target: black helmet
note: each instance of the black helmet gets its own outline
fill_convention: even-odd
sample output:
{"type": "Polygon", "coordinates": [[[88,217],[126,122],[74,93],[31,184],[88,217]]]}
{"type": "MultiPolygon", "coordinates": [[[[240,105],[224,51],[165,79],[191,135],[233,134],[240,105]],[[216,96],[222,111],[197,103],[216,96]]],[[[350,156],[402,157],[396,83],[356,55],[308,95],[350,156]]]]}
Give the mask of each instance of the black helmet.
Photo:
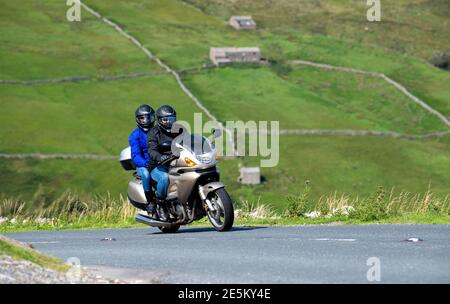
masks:
{"type": "Polygon", "coordinates": [[[142,129],[147,132],[154,124],[154,119],[155,121],[154,115],[155,113],[152,107],[146,104],[143,104],[136,109],[135,113],[135,117],[138,127],[142,129]]]}
{"type": "Polygon", "coordinates": [[[171,106],[167,105],[162,105],[164,106],[159,107],[156,112],[157,122],[158,126],[164,130],[171,133],[171,129],[173,125],[176,120],[176,112],[171,106]]]}

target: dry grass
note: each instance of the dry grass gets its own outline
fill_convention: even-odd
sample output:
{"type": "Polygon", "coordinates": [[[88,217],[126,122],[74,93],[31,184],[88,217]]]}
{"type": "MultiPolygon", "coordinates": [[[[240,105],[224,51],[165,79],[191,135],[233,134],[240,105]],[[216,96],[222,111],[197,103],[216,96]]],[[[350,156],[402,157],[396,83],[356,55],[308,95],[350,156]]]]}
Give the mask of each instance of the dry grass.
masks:
{"type": "Polygon", "coordinates": [[[278,217],[275,212],[272,206],[268,204],[264,204],[260,202],[260,197],[257,202],[251,202],[247,200],[242,201],[237,207],[235,211],[235,217],[238,218],[265,219],[272,218],[276,218],[278,217]]]}
{"type": "Polygon", "coordinates": [[[378,220],[396,216],[401,216],[413,214],[420,215],[430,214],[445,215],[450,215],[450,196],[441,197],[437,197],[429,190],[422,194],[414,194],[407,192],[396,193],[394,188],[388,193],[380,186],[378,191],[369,197],[365,198],[353,198],[347,195],[338,196],[336,193],[333,195],[322,197],[316,202],[310,201],[308,195],[308,188],[302,194],[290,198],[290,204],[285,213],[285,216],[322,217],[345,216],[351,218],[366,221],[378,220]]]}
{"type": "MultiPolygon", "coordinates": [[[[298,219],[308,219],[326,220],[332,218],[338,220],[355,220],[359,222],[367,222],[385,220],[397,217],[415,215],[450,216],[450,196],[442,197],[437,197],[430,191],[420,194],[413,194],[406,192],[395,194],[394,188],[388,193],[380,187],[376,193],[369,197],[363,198],[335,194],[322,197],[316,201],[309,198],[309,190],[307,186],[301,195],[290,197],[288,207],[283,214],[277,214],[271,205],[263,203],[259,199],[255,202],[244,200],[236,204],[235,218],[248,222],[265,220],[298,219]]],[[[118,226],[129,226],[135,223],[134,216],[137,211],[122,195],[117,198],[108,195],[83,198],[68,192],[52,202],[44,205],[26,203],[22,201],[9,198],[0,199],[0,226],[4,230],[27,227],[34,229],[43,228],[47,229],[68,227],[79,228],[118,226]]]]}
{"type": "Polygon", "coordinates": [[[22,201],[9,198],[6,198],[0,201],[0,223],[21,224],[52,225],[57,225],[62,222],[67,223],[79,224],[87,221],[95,223],[109,223],[126,222],[132,220],[137,210],[121,195],[117,198],[113,197],[109,194],[105,196],[96,196],[92,198],[83,198],[68,192],[67,192],[46,206],[41,206],[33,208],[33,204],[28,204],[22,201]]]}

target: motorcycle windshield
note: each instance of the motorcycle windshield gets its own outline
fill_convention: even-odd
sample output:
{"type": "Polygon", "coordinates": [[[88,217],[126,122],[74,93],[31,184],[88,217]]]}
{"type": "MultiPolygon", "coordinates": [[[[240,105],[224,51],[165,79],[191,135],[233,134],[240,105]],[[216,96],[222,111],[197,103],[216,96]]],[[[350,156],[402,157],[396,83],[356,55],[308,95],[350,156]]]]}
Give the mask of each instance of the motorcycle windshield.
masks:
{"type": "Polygon", "coordinates": [[[180,143],[181,145],[195,155],[201,155],[207,153],[209,153],[213,151],[213,147],[211,142],[207,139],[206,138],[199,135],[193,134],[186,134],[180,143]]]}

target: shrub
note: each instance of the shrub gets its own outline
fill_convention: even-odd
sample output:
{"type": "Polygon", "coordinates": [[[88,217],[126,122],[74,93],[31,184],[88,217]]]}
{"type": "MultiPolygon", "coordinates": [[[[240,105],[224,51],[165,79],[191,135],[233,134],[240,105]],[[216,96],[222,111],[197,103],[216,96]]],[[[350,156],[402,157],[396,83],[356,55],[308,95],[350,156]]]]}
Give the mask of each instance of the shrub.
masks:
{"type": "Polygon", "coordinates": [[[284,214],[288,217],[299,217],[304,216],[304,214],[310,211],[311,204],[310,197],[310,193],[311,191],[310,186],[310,182],[306,180],[304,189],[302,193],[298,195],[294,196],[289,196],[287,197],[288,205],[284,214]]]}
{"type": "Polygon", "coordinates": [[[358,219],[364,221],[368,221],[379,220],[388,217],[388,200],[386,200],[386,193],[384,189],[380,186],[375,194],[367,198],[360,201],[355,205],[355,209],[350,215],[350,217],[358,219]]]}
{"type": "Polygon", "coordinates": [[[292,67],[287,63],[282,61],[272,61],[271,66],[270,66],[272,70],[273,71],[279,76],[281,77],[289,75],[292,71],[292,67]]]}
{"type": "Polygon", "coordinates": [[[430,63],[437,67],[441,69],[448,70],[449,70],[450,66],[450,58],[448,54],[444,52],[438,52],[440,53],[435,53],[431,59],[430,58],[430,63]]]}

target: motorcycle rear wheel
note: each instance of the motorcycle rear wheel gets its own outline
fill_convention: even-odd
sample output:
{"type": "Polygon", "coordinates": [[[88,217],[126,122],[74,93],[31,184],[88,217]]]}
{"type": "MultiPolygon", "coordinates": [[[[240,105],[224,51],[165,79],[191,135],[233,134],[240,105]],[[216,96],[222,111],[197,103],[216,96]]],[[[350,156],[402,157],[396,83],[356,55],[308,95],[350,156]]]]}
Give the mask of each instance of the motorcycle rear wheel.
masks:
{"type": "Polygon", "coordinates": [[[234,221],[234,209],[232,201],[226,190],[224,188],[220,188],[213,192],[212,193],[209,198],[214,207],[218,209],[216,211],[212,211],[208,210],[207,215],[210,222],[214,227],[217,231],[221,232],[228,231],[232,228],[234,221]]]}

